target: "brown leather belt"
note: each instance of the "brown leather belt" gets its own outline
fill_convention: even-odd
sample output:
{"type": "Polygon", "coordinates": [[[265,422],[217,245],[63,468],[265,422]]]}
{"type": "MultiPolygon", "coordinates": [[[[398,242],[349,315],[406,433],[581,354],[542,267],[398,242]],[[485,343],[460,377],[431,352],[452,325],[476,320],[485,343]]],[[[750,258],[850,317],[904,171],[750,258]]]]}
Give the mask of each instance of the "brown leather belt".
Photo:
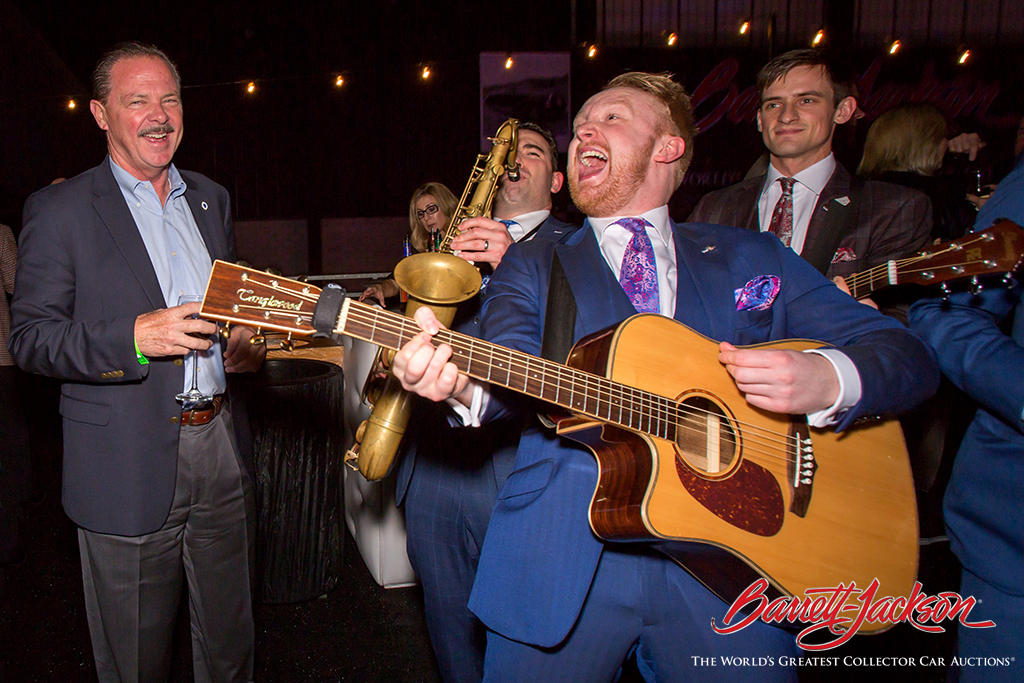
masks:
{"type": "Polygon", "coordinates": [[[181,425],[188,425],[195,426],[207,424],[217,416],[225,403],[225,394],[220,394],[213,397],[212,402],[207,407],[200,409],[186,410],[182,411],[181,420],[181,425]]]}

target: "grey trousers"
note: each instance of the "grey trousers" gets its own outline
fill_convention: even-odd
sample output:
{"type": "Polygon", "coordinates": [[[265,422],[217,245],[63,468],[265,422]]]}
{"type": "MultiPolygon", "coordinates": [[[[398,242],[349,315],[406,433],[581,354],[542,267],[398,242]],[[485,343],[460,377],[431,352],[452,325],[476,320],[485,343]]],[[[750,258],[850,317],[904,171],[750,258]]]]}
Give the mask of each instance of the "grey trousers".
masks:
{"type": "Polygon", "coordinates": [[[78,529],[86,608],[99,682],[166,682],[170,674],[172,640],[183,574],[188,583],[194,675],[197,683],[252,681],[253,674],[254,629],[251,600],[252,550],[255,536],[252,488],[238,454],[227,408],[207,425],[182,427],[179,440],[177,477],[173,503],[164,526],[156,532],[138,537],[123,537],[78,529]]]}

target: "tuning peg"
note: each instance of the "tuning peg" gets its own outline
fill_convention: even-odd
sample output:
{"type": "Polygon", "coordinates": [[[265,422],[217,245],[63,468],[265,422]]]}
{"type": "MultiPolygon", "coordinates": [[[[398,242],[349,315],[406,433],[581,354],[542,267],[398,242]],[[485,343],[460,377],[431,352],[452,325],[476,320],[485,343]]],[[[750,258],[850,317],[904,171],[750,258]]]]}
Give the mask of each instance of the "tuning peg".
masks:
{"type": "Polygon", "coordinates": [[[228,339],[230,336],[230,323],[223,323],[218,329],[218,334],[224,339],[228,339]]]}
{"type": "Polygon", "coordinates": [[[948,302],[951,292],[949,288],[948,283],[944,282],[940,285],[940,289],[942,293],[942,299],[944,302],[948,302]]]}
{"type": "Polygon", "coordinates": [[[283,339],[279,341],[279,349],[288,352],[294,351],[294,344],[290,337],[287,339],[283,339]]]}
{"type": "Polygon", "coordinates": [[[984,288],[983,284],[979,280],[977,276],[971,277],[970,290],[973,296],[977,296],[984,288]]]}
{"type": "Polygon", "coordinates": [[[256,333],[250,338],[249,343],[253,345],[266,345],[266,338],[261,329],[257,327],[256,333]]]}

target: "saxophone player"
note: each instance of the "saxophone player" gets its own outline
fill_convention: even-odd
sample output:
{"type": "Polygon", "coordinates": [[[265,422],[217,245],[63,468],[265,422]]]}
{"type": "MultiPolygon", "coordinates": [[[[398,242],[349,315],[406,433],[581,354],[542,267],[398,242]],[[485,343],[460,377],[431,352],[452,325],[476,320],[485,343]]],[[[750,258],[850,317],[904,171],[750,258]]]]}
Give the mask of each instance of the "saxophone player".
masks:
{"type": "MultiPolygon", "coordinates": [[[[482,543],[497,493],[511,469],[522,428],[520,421],[495,423],[481,428],[452,427],[463,422],[453,414],[453,408],[468,415],[464,408],[418,400],[405,441],[405,454],[398,469],[397,501],[405,507],[409,557],[423,585],[428,632],[445,683],[478,681],[482,678],[485,629],[467,607],[482,543]]],[[[506,175],[500,179],[492,210],[495,220],[482,217],[468,219],[459,226],[463,232],[452,241],[451,248],[465,260],[498,266],[507,248],[514,242],[535,239],[562,241],[577,229],[551,216],[552,195],[560,190],[565,177],[558,170],[558,150],[551,133],[533,124],[523,122],[518,132],[519,181],[511,182],[506,175]]],[[[478,336],[481,294],[461,304],[453,327],[461,332],[478,336]]]]}

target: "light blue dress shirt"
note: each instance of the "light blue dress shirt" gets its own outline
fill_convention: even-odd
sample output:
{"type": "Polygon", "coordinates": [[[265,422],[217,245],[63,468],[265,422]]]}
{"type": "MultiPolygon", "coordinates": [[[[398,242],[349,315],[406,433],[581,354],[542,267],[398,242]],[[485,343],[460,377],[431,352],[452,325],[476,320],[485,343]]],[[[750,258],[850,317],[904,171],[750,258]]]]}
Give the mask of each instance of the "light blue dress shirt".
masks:
{"type": "MultiPolygon", "coordinates": [[[[138,180],[110,159],[111,169],[142,237],[168,307],[176,306],[180,296],[188,294],[203,296],[212,268],[211,258],[185,197],[187,186],[173,163],[167,171],[171,189],[163,206],[151,182],[138,180]]],[[[198,384],[199,390],[209,395],[222,393],[227,389],[220,344],[215,341],[209,350],[199,353],[198,384]]],[[[185,357],[184,391],[191,387],[193,359],[191,353],[185,357]]]]}

